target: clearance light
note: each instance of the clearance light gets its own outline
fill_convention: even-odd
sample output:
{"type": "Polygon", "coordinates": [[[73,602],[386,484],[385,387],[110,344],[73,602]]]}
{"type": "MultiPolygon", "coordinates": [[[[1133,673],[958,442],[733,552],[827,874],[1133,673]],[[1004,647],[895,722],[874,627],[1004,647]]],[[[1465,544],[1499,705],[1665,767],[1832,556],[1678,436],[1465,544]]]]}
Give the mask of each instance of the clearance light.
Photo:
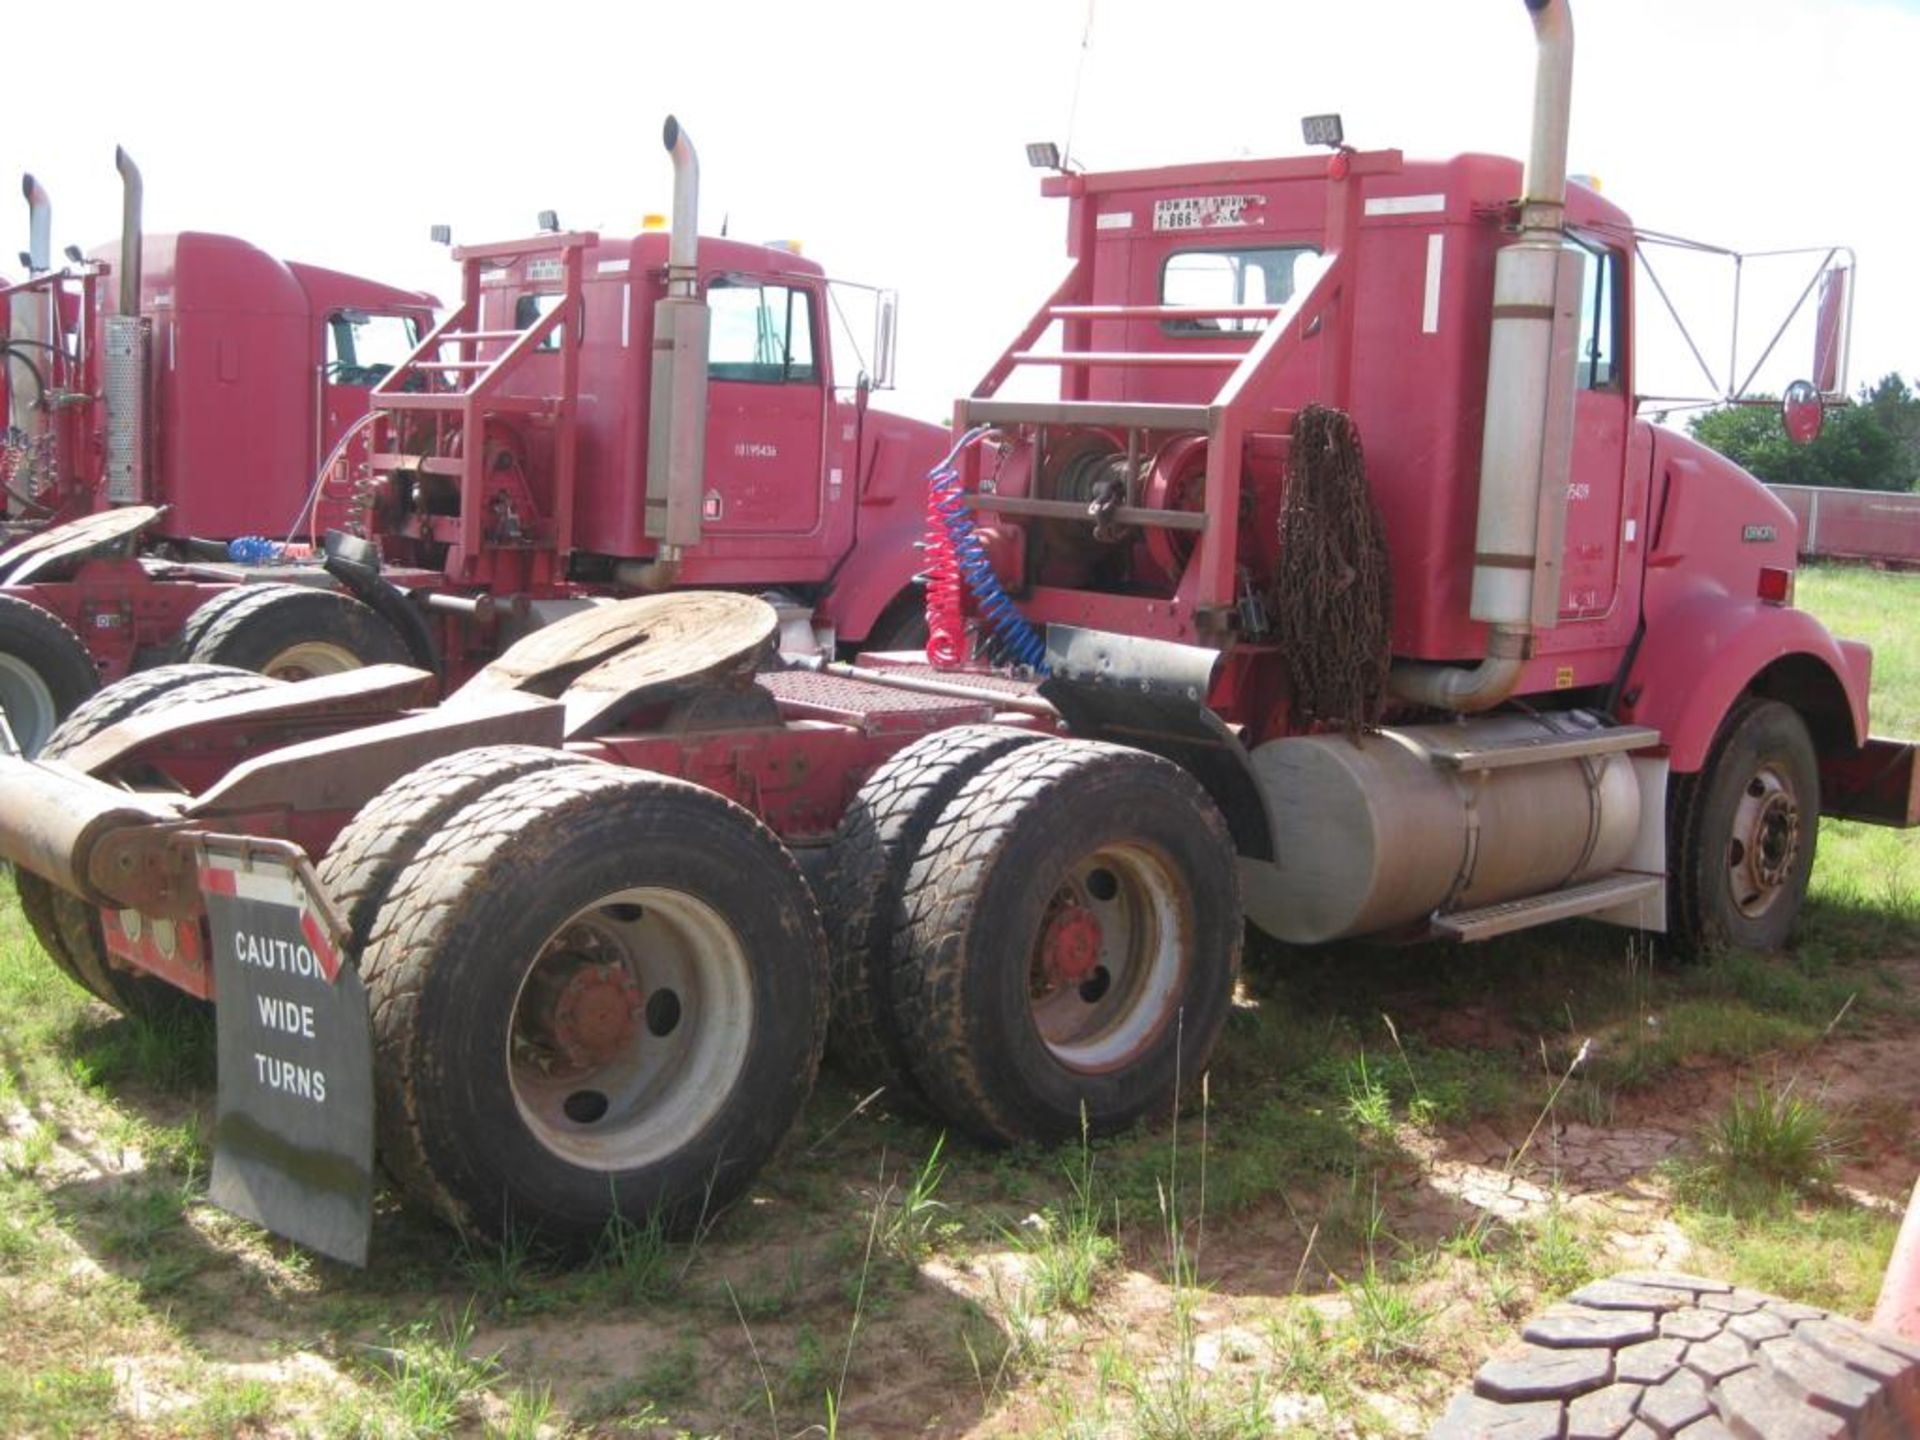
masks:
{"type": "Polygon", "coordinates": [[[766,249],[798,256],[802,255],[803,251],[802,242],[796,239],[776,239],[765,242],[766,249]]]}
{"type": "Polygon", "coordinates": [[[643,216],[641,223],[641,230],[647,233],[660,232],[668,230],[668,219],[664,214],[650,213],[643,216]]]}
{"type": "Polygon", "coordinates": [[[1761,567],[1759,572],[1758,595],[1763,602],[1783,606],[1791,603],[1794,585],[1794,571],[1783,567],[1761,567]]]}

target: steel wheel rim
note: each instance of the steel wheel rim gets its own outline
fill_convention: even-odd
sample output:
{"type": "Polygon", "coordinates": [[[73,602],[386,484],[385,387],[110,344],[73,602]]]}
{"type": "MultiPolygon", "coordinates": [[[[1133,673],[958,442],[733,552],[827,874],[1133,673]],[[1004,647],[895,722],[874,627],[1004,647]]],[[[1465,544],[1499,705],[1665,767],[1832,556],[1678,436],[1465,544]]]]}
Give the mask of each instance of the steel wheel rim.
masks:
{"type": "Polygon", "coordinates": [[[1746,918],[1762,917],[1791,889],[1800,851],[1801,837],[1800,806],[1791,782],[1782,770],[1771,764],[1763,765],[1748,781],[1735,808],[1727,854],[1728,879],[1733,905],[1746,918]]]}
{"type": "Polygon", "coordinates": [[[285,680],[298,680],[339,673],[362,667],[359,657],[343,646],[326,641],[310,640],[291,645],[275,654],[262,671],[270,677],[285,680]]]}
{"type": "Polygon", "coordinates": [[[50,689],[37,670],[15,656],[0,653],[0,708],[17,744],[25,755],[31,757],[39,751],[58,724],[58,706],[50,689]]]}
{"type": "Polygon", "coordinates": [[[655,887],[634,887],[609,895],[578,911],[550,935],[516,993],[507,1034],[507,1068],[516,1108],[532,1136],[548,1151],[581,1167],[615,1173],[654,1163],[688,1144],[722,1110],[746,1061],[755,1024],[751,968],[739,937],[716,909],[687,893],[655,887]],[[630,978],[637,1006],[626,1038],[610,1038],[606,1023],[583,1055],[580,1033],[556,1018],[556,985],[560,1009],[585,986],[606,1022],[616,971],[630,978]]]}
{"type": "Polygon", "coordinates": [[[1191,899],[1164,857],[1140,845],[1114,845],[1095,850],[1075,863],[1055,890],[1029,957],[1027,980],[1030,1014],[1041,1041],[1057,1062],[1074,1071],[1099,1072],[1121,1068],[1153,1044],[1175,1015],[1192,946],[1195,922],[1191,899]],[[1079,961],[1087,940],[1083,913],[1098,922],[1097,957],[1091,971],[1062,967],[1059,960],[1079,961]]]}

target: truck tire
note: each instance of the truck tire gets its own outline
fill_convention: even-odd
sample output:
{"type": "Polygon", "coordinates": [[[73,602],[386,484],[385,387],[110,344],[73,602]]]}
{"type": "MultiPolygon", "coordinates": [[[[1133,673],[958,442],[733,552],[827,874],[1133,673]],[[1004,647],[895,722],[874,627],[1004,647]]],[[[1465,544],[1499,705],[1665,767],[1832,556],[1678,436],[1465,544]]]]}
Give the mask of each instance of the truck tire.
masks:
{"type": "Polygon", "coordinates": [[[80,637],[53,613],[17,597],[0,595],[0,708],[20,750],[30,758],[42,749],[63,719],[99,688],[98,670],[80,637]]]}
{"type": "Polygon", "coordinates": [[[501,745],[467,750],[444,756],[400,777],[369,801],[337,836],[316,872],[347,930],[347,958],[357,963],[397,876],[454,814],[507,780],[564,765],[598,763],[588,758],[560,750],[528,745],[501,745]]]}
{"type": "Polygon", "coordinates": [[[412,664],[411,652],[394,628],[361,601],[338,592],[291,585],[267,584],[244,587],[251,592],[227,605],[201,630],[187,655],[190,661],[229,665],[285,679],[307,678],[382,663],[412,664]]]}
{"type": "Polygon", "coordinates": [[[1242,930],[1236,857],[1224,820],[1202,787],[1176,764],[1141,751],[1107,744],[1051,740],[1015,749],[987,765],[962,787],[921,848],[907,879],[903,941],[897,949],[890,996],[915,1075],[936,1111],[987,1143],[1051,1142],[1080,1133],[1110,1134],[1191,1092],[1225,1021],[1239,964],[1242,930]]]}
{"type": "Polygon", "coordinates": [[[1805,724],[1797,712],[1783,703],[1748,697],[1730,711],[1701,772],[1674,780],[1669,811],[1669,851],[1672,869],[1669,930],[1683,950],[1698,951],[1722,945],[1769,952],[1783,947],[1797,922],[1813,864],[1820,808],[1817,758],[1805,724]]]}
{"type": "MultiPolygon", "coordinates": [[[[227,611],[242,601],[249,599],[263,587],[258,584],[237,584],[205,601],[188,615],[174,648],[175,653],[184,656],[190,655],[203,634],[227,611]]],[[[288,589],[297,587],[275,584],[273,588],[288,589]]]]}
{"type": "Polygon", "coordinates": [[[684,1235],[737,1199],[789,1130],[813,1084],[826,1027],[826,942],[811,895],[785,846],[749,813],[715,793],[676,779],[600,765],[565,765],[505,781],[451,817],[395,879],[362,957],[374,1034],[377,1141],[387,1168],[410,1194],[467,1234],[495,1237],[522,1226],[547,1246],[574,1253],[593,1244],[616,1214],[684,1235]]]}
{"type": "Polygon", "coordinates": [[[913,1106],[924,1102],[888,999],[907,874],[929,832],[964,783],[998,756],[1045,738],[1037,733],[993,725],[971,725],[935,732],[902,749],[866,779],[830,842],[819,889],[831,954],[828,1057],[864,1088],[883,1088],[890,1099],[913,1106]]]}
{"type": "MultiPolygon", "coordinates": [[[[16,882],[24,915],[50,959],[71,979],[123,1014],[154,1019],[201,1007],[200,1001],[158,978],[129,970],[110,962],[97,909],[35,875],[16,870],[16,882]]],[[[78,707],[51,737],[41,757],[56,760],[124,719],[265,688],[275,682],[263,676],[226,667],[202,665],[172,665],[130,675],[102,690],[78,707]]]]}
{"type": "Polygon", "coordinates": [[[1873,1437],[1920,1434],[1920,1347],[1827,1312],[1690,1275],[1662,1272],[1632,1272],[1589,1285],[1525,1326],[1523,1350],[1488,1361],[1475,1376],[1472,1393],[1459,1396],[1429,1433],[1429,1440],[1579,1436],[1792,1437],[1873,1437]]]}

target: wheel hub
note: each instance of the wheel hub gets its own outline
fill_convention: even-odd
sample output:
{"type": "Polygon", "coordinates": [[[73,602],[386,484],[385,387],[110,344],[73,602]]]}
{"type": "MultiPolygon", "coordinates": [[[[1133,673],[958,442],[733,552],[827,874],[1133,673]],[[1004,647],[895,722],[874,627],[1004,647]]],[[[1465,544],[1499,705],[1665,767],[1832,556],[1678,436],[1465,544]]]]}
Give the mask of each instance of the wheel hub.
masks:
{"type": "Polygon", "coordinates": [[[1799,852],[1800,818],[1798,803],[1786,783],[1769,767],[1756,774],[1747,786],[1737,810],[1728,860],[1736,903],[1746,915],[1762,914],[1791,883],[1799,852]]]}
{"type": "Polygon", "coordinates": [[[571,1061],[584,1067],[602,1063],[621,1053],[636,1033],[643,1007],[639,986],[623,966],[612,962],[581,967],[566,981],[556,1001],[554,1016],[554,1039],[571,1061]]]}
{"type": "Polygon", "coordinates": [[[1099,965],[1103,939],[1101,923],[1091,911],[1077,904],[1069,902],[1058,906],[1046,921],[1039,949],[1039,973],[1036,978],[1042,991],[1080,985],[1091,978],[1099,965]]]}

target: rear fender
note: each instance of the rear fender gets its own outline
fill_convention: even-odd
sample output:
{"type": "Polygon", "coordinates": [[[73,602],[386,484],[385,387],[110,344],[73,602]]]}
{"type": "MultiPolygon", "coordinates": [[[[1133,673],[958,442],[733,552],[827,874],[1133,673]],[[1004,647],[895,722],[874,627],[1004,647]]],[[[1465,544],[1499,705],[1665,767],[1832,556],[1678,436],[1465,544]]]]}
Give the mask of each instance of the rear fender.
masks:
{"type": "Polygon", "coordinates": [[[1799,610],[1734,599],[1719,590],[1701,591],[1649,616],[1647,632],[1623,692],[1621,718],[1659,729],[1669,748],[1671,767],[1676,775],[1700,771],[1722,720],[1740,696],[1751,691],[1791,704],[1807,718],[1817,748],[1824,753],[1855,748],[1866,739],[1870,653],[1864,645],[1836,640],[1815,618],[1799,610]]]}

